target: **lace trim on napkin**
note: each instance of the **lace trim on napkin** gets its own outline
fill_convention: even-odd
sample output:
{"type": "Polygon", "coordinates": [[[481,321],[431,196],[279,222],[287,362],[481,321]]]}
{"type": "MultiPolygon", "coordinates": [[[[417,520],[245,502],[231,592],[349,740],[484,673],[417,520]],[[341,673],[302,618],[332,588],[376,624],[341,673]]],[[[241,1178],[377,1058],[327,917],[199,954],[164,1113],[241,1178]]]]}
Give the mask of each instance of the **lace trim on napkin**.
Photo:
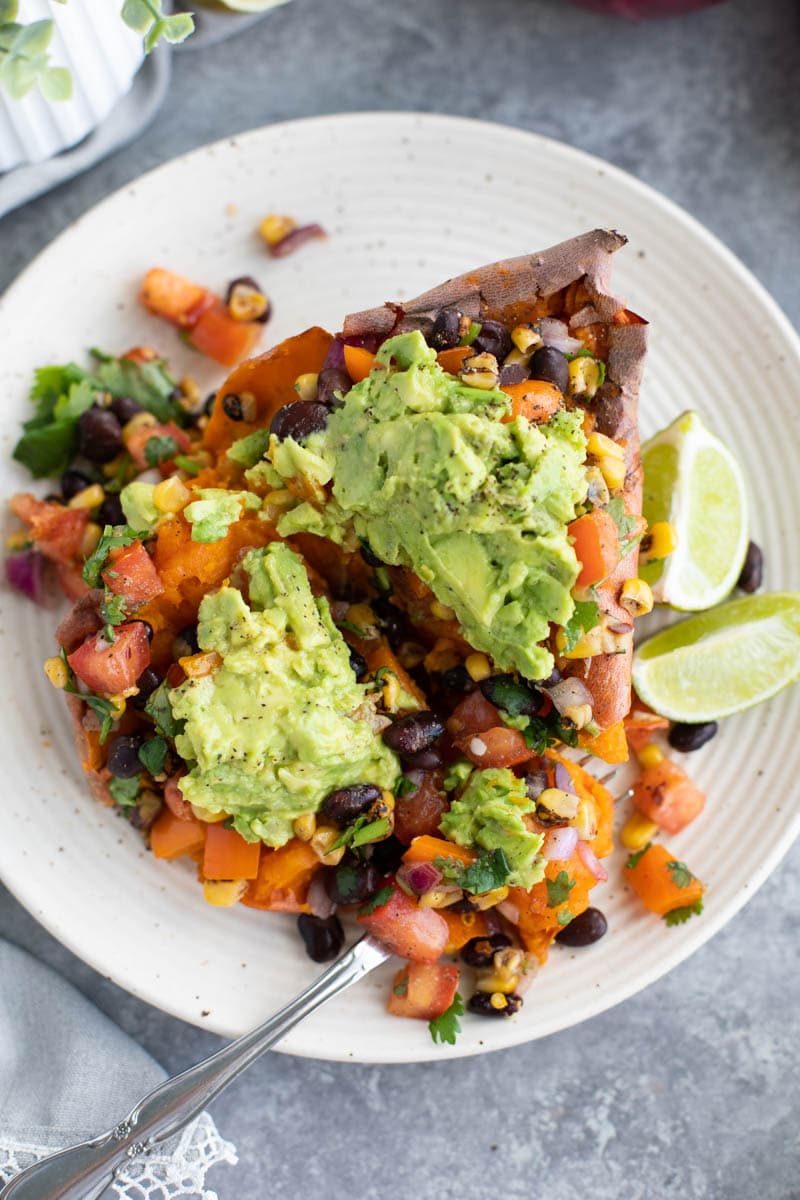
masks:
{"type": "MultiPolygon", "coordinates": [[[[182,1197],[195,1197],[199,1200],[218,1200],[216,1193],[205,1189],[205,1177],[210,1168],[221,1163],[234,1164],[238,1161],[234,1145],[222,1139],[210,1115],[204,1113],[177,1138],[167,1143],[161,1152],[157,1150],[132,1160],[120,1168],[107,1193],[122,1200],[177,1200],[182,1197]]],[[[6,1183],[27,1166],[53,1152],[53,1148],[47,1148],[30,1144],[0,1142],[0,1184],[6,1183]]]]}

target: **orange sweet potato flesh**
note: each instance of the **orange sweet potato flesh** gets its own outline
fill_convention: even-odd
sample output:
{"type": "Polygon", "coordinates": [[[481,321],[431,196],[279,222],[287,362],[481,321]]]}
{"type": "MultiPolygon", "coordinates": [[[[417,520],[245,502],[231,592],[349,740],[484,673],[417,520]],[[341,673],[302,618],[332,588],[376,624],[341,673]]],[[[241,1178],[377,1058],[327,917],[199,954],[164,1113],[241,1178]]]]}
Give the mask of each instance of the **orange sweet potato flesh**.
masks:
{"type": "Polygon", "coordinates": [[[374,673],[384,666],[394,673],[404,691],[413,696],[423,708],[427,704],[424,694],[401,664],[389,646],[382,641],[371,644],[367,642],[358,642],[367,662],[369,670],[374,673]]]}
{"type": "Polygon", "coordinates": [[[549,946],[557,934],[564,926],[558,923],[558,915],[568,910],[573,918],[581,914],[588,906],[590,892],[597,882],[576,853],[568,860],[548,862],[545,868],[545,879],[526,892],[523,888],[510,888],[508,899],[519,911],[518,931],[525,947],[543,963],[547,957],[549,946]],[[561,871],[565,871],[570,881],[574,882],[567,900],[552,909],[548,904],[547,879],[555,881],[561,871]]]}
{"type": "Polygon", "coordinates": [[[257,877],[251,882],[241,902],[247,906],[270,911],[305,913],[310,911],[307,901],[308,889],[313,876],[320,866],[319,860],[309,844],[294,838],[280,849],[263,848],[257,877]]]}
{"type": "Polygon", "coordinates": [[[650,911],[662,916],[676,909],[695,905],[705,893],[705,885],[693,876],[686,881],[686,867],[662,843],[653,843],[636,861],[634,867],[626,867],[625,876],[641,900],[650,911]]]}
{"type": "Polygon", "coordinates": [[[375,364],[375,355],[367,349],[349,345],[345,345],[343,350],[346,370],[355,384],[360,382],[368,377],[375,364]]]}
{"type": "Polygon", "coordinates": [[[582,732],[579,734],[578,743],[580,748],[610,764],[619,764],[629,760],[628,740],[626,733],[624,721],[619,721],[593,737],[582,732]]]}
{"type": "Polygon", "coordinates": [[[633,803],[638,810],[668,833],[675,834],[682,830],[701,813],[705,805],[705,794],[697,788],[683,769],[666,757],[658,763],[645,769],[633,785],[633,803]]]}
{"type": "Polygon", "coordinates": [[[558,387],[546,381],[540,380],[527,380],[519,383],[504,386],[500,389],[510,396],[512,401],[511,410],[503,419],[503,423],[508,423],[518,417],[523,417],[532,423],[547,422],[562,406],[564,398],[558,387]]]}
{"type": "Polygon", "coordinates": [[[227,829],[222,823],[211,823],[207,828],[202,869],[204,878],[212,880],[223,880],[252,879],[257,878],[261,849],[261,842],[249,843],[235,829],[227,829]]]}
{"type": "Polygon", "coordinates": [[[293,386],[297,377],[305,373],[317,373],[321,369],[333,337],[320,327],[313,327],[298,335],[288,339],[261,355],[251,359],[237,366],[219,390],[215,407],[204,434],[204,443],[208,449],[218,454],[224,453],[234,441],[270,424],[276,412],[282,407],[298,398],[293,386]],[[256,415],[253,421],[233,421],[224,414],[221,398],[228,393],[241,394],[245,392],[253,396],[256,402],[256,415]]]}
{"type": "Polygon", "coordinates": [[[414,839],[403,855],[403,861],[407,863],[426,862],[431,862],[438,857],[454,859],[468,866],[475,861],[476,855],[474,851],[457,845],[448,840],[427,835],[423,835],[414,839]]]}
{"type": "Polygon", "coordinates": [[[449,932],[448,941],[445,951],[446,954],[455,954],[473,938],[488,936],[489,931],[487,922],[484,914],[480,912],[470,913],[457,913],[446,908],[437,910],[447,923],[449,932]]]}
{"type": "Polygon", "coordinates": [[[605,787],[589,772],[556,751],[550,749],[547,756],[551,759],[562,762],[571,777],[578,796],[582,799],[590,799],[594,802],[597,814],[597,833],[590,846],[598,858],[606,857],[613,851],[614,800],[610,791],[605,787]]]}
{"type": "Polygon", "coordinates": [[[195,820],[178,818],[169,808],[165,807],[152,826],[150,837],[151,848],[156,858],[172,860],[195,853],[202,849],[206,833],[206,825],[195,820]]]}

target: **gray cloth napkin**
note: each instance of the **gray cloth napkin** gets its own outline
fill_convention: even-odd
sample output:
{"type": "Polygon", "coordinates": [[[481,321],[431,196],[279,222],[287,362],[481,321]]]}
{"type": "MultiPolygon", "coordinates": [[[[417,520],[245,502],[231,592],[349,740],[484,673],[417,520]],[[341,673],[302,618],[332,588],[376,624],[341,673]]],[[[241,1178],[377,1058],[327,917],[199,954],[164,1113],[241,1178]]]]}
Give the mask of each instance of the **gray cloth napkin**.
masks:
{"type": "MultiPolygon", "coordinates": [[[[145,1093],[166,1076],[161,1066],[68,983],[20,948],[0,939],[0,1185],[37,1158],[114,1126],[145,1093]]],[[[104,1195],[169,1200],[182,1196],[214,1200],[214,1193],[204,1189],[205,1172],[215,1163],[236,1161],[234,1147],[221,1139],[210,1117],[206,1114],[156,1154],[133,1161],[104,1195]]]]}
{"type": "Polygon", "coordinates": [[[9,212],[89,168],[135,139],[148,127],[161,107],[169,87],[172,53],[202,49],[246,29],[265,14],[247,15],[209,11],[195,14],[196,31],[185,43],[173,48],[163,43],[147,58],[135,77],[131,90],[115,105],[106,120],[77,145],[42,163],[20,166],[0,176],[0,219],[9,212]]]}

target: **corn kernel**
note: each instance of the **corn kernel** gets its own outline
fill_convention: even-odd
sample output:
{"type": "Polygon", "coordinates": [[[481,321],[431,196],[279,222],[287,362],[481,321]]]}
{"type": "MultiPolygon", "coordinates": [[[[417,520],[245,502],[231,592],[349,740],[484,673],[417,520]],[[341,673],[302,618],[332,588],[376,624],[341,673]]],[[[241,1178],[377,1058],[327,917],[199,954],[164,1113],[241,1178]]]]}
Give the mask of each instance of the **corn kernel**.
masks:
{"type": "Polygon", "coordinates": [[[341,831],[333,826],[323,825],[317,825],[317,828],[309,840],[310,845],[317,857],[324,865],[331,866],[338,865],[345,853],[345,846],[340,846],[335,850],[329,851],[330,847],[338,840],[341,831]]]}
{"type": "Polygon", "coordinates": [[[199,404],[201,397],[200,389],[193,377],[186,375],[179,380],[179,388],[183,397],[193,409],[199,404]]]}
{"type": "Polygon", "coordinates": [[[602,653],[602,645],[603,631],[599,625],[586,632],[570,650],[566,649],[566,637],[562,629],[559,629],[556,635],[556,646],[564,658],[571,660],[590,658],[602,653]]]}
{"type": "Polygon", "coordinates": [[[598,466],[591,466],[586,469],[587,491],[587,501],[596,507],[604,507],[610,499],[610,493],[602,472],[598,466]]]}
{"type": "Polygon", "coordinates": [[[259,234],[269,247],[275,246],[296,228],[296,222],[292,217],[275,214],[268,214],[260,223],[258,227],[259,234]]]}
{"type": "Polygon", "coordinates": [[[491,1007],[499,1011],[501,1011],[507,1007],[507,1001],[505,995],[500,992],[496,992],[491,995],[490,1000],[491,1007]]]}
{"type": "Polygon", "coordinates": [[[632,851],[642,850],[653,838],[658,831],[659,826],[641,814],[635,812],[623,826],[620,836],[620,840],[625,848],[632,851]]]}
{"type": "Polygon", "coordinates": [[[503,361],[503,366],[520,365],[527,367],[530,361],[532,352],[524,352],[515,347],[506,356],[503,361]]]}
{"type": "Polygon", "coordinates": [[[523,355],[528,354],[541,346],[543,340],[541,335],[532,324],[521,324],[512,329],[511,334],[511,338],[514,345],[523,355]]]}
{"type": "Polygon", "coordinates": [[[88,486],[77,493],[69,500],[68,507],[72,509],[94,509],[100,507],[103,503],[105,499],[105,495],[102,485],[97,483],[88,486]]]}
{"type": "Polygon", "coordinates": [[[479,976],[476,981],[476,990],[483,992],[493,993],[510,994],[514,992],[519,983],[519,975],[509,973],[493,973],[485,976],[479,976]]]}
{"type": "Polygon", "coordinates": [[[158,423],[155,416],[151,413],[147,411],[142,411],[135,414],[124,426],[122,431],[123,441],[127,443],[129,437],[142,429],[154,426],[158,423]]]}
{"type": "Polygon", "coordinates": [[[293,832],[295,837],[304,842],[309,842],[315,833],[317,825],[316,816],[314,812],[307,812],[296,818],[293,823],[293,832]]]}
{"type": "Polygon", "coordinates": [[[178,663],[188,678],[200,678],[211,674],[221,666],[223,658],[215,651],[202,652],[179,658],[178,663]]]}
{"type": "Polygon", "coordinates": [[[419,899],[418,903],[420,908],[426,908],[441,909],[457,902],[462,896],[462,892],[456,889],[434,888],[423,894],[419,899]]]}
{"type": "Polygon", "coordinates": [[[48,679],[53,686],[59,689],[65,689],[69,680],[69,673],[68,668],[62,657],[58,656],[51,656],[44,662],[44,670],[48,679]]]}
{"type": "Polygon", "coordinates": [[[152,495],[154,505],[161,513],[174,513],[179,511],[191,500],[191,492],[176,475],[171,475],[155,486],[152,495]]]}
{"type": "Polygon", "coordinates": [[[601,375],[601,368],[599,363],[595,358],[584,355],[572,359],[568,365],[569,379],[568,392],[569,396],[575,398],[592,399],[596,394],[600,385],[601,375]]]}
{"type": "Polygon", "coordinates": [[[102,530],[99,524],[95,522],[89,522],[85,528],[81,539],[80,548],[80,552],[84,558],[88,558],[96,548],[102,535],[102,530]]]}
{"type": "Polygon", "coordinates": [[[313,372],[308,372],[298,376],[295,380],[294,385],[294,389],[298,394],[300,401],[315,401],[318,393],[318,374],[313,372]]]}
{"type": "Polygon", "coordinates": [[[626,467],[624,461],[611,457],[599,459],[598,464],[606,484],[610,491],[617,491],[623,486],[626,476],[626,467]]]}
{"type": "Polygon", "coordinates": [[[477,910],[482,911],[486,910],[502,902],[507,898],[509,890],[508,886],[503,886],[479,895],[471,895],[470,900],[475,905],[477,910]]]}
{"type": "Polygon", "coordinates": [[[579,801],[577,796],[559,788],[550,787],[545,789],[540,793],[537,803],[542,807],[559,817],[566,819],[574,818],[578,811],[579,801]]]}
{"type": "Polygon", "coordinates": [[[459,371],[459,378],[470,387],[486,390],[494,389],[499,384],[499,368],[496,357],[488,352],[469,355],[464,361],[459,371]]]}
{"type": "Polygon", "coordinates": [[[621,591],[619,603],[624,608],[635,618],[646,614],[652,611],[654,604],[653,592],[647,582],[638,578],[626,580],[621,591]]]}
{"type": "Polygon", "coordinates": [[[640,562],[644,563],[665,558],[677,549],[679,539],[676,527],[671,522],[655,522],[649,529],[643,538],[640,547],[640,562]]]}
{"type": "Polygon", "coordinates": [[[101,470],[104,476],[108,479],[112,479],[122,467],[125,458],[124,454],[119,454],[109,462],[105,463],[101,466],[101,470]]]}
{"type": "Polygon", "coordinates": [[[14,532],[7,538],[6,545],[8,549],[12,551],[24,549],[31,545],[31,535],[30,530],[22,529],[14,532]]]}
{"type": "Polygon", "coordinates": [[[474,682],[478,682],[489,677],[492,672],[490,661],[486,655],[481,653],[473,653],[468,656],[465,661],[465,667],[470,677],[474,682]]]}
{"type": "Polygon", "coordinates": [[[493,957],[493,965],[495,972],[504,975],[517,974],[524,969],[525,961],[525,952],[517,947],[506,947],[496,952],[493,957]]]}
{"type": "MultiPolygon", "coordinates": [[[[114,720],[118,720],[124,715],[126,708],[126,695],[121,693],[119,694],[108,694],[106,697],[112,707],[110,714],[114,720]]],[[[130,694],[134,694],[138,689],[133,688],[130,694]]]]}
{"type": "Polygon", "coordinates": [[[204,898],[210,905],[218,907],[230,907],[237,903],[244,895],[247,890],[248,884],[246,880],[232,880],[228,881],[206,880],[203,885],[204,898]]]}
{"type": "Polygon", "coordinates": [[[214,813],[200,806],[192,804],[190,807],[193,814],[196,819],[205,823],[219,823],[227,819],[228,814],[224,812],[214,813]]]}
{"type": "Polygon", "coordinates": [[[564,710],[563,717],[569,722],[578,730],[582,730],[592,721],[593,715],[591,705],[587,704],[567,706],[564,710]]]}
{"type": "Polygon", "coordinates": [[[449,621],[455,619],[455,613],[453,609],[443,604],[437,600],[433,600],[430,605],[430,613],[436,620],[449,621]]]}
{"type": "Polygon", "coordinates": [[[347,621],[358,627],[361,631],[366,632],[375,628],[377,622],[373,611],[369,605],[365,603],[358,603],[350,605],[347,611],[347,621]]]}
{"type": "Polygon", "coordinates": [[[664,760],[664,755],[660,747],[655,742],[649,742],[637,752],[637,759],[642,768],[647,768],[655,766],[664,760]]]}
{"type": "Polygon", "coordinates": [[[598,459],[610,457],[624,461],[624,450],[621,445],[608,436],[598,432],[592,432],[587,439],[587,453],[590,457],[598,459]]]}
{"type": "Polygon", "coordinates": [[[578,830],[578,838],[582,841],[592,841],[597,833],[597,810],[593,800],[583,799],[579,801],[577,815],[569,821],[570,825],[578,830]]]}
{"type": "Polygon", "coordinates": [[[382,677],[381,692],[384,706],[388,712],[395,712],[402,696],[399,682],[394,672],[388,670],[382,677]]]}

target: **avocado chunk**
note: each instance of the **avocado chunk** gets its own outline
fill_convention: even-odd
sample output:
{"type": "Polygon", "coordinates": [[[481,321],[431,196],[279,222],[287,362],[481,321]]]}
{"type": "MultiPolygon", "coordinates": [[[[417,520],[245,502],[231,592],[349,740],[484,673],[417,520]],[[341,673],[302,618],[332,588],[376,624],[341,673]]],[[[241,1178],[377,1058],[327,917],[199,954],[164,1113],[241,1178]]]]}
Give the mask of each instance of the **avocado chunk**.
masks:
{"type": "Polygon", "coordinates": [[[462,846],[486,851],[503,850],[511,869],[507,884],[529,889],[544,877],[544,859],[539,856],[543,835],[530,832],[523,819],[524,815],[534,812],[536,804],[528,798],[524,780],[518,778],[507,768],[489,768],[472,772],[460,797],[453,801],[450,809],[442,818],[439,829],[451,840],[462,846]]]}
{"type": "Polygon", "coordinates": [[[391,790],[400,773],[399,762],[370,723],[375,711],[365,686],[358,683],[350,665],[348,648],[332,620],[327,599],[313,597],[302,559],[283,543],[249,551],[241,564],[248,578],[248,601],[239,588],[228,585],[204,598],[199,610],[198,641],[203,651],[216,651],[223,661],[214,674],[189,679],[168,693],[174,719],[186,723],[176,738],[176,749],[190,768],[179,784],[185,800],[210,812],[231,814],[234,827],[249,841],[259,840],[278,848],[292,837],[292,820],[304,813],[317,810],[330,791],[356,783],[371,783],[391,790]]]}

